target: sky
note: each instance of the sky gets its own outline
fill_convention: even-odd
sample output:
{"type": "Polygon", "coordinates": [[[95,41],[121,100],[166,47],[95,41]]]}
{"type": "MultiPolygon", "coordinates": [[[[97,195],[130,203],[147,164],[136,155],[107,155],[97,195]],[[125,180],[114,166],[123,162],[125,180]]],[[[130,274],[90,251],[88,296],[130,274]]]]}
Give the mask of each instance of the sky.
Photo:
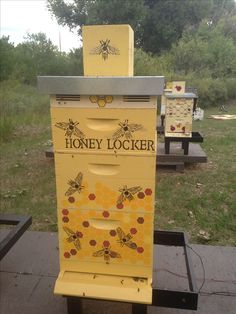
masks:
{"type": "Polygon", "coordinates": [[[59,26],[55,18],[51,16],[46,7],[46,0],[0,0],[0,37],[5,36],[10,36],[10,42],[16,45],[21,42],[23,42],[27,33],[37,33],[42,32],[46,34],[48,39],[49,37],[55,46],[59,46],[59,36],[61,39],[61,51],[69,52],[71,49],[80,47],[81,44],[76,32],[71,32],[68,27],[59,26]]]}

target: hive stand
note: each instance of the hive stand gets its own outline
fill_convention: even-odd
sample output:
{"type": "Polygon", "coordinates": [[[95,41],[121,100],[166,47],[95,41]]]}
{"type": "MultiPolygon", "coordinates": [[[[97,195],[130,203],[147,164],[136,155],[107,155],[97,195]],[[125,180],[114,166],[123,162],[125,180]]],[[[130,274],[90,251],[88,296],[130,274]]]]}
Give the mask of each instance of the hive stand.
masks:
{"type": "MultiPolygon", "coordinates": [[[[192,262],[190,256],[190,249],[185,233],[183,232],[162,231],[154,230],[154,252],[158,252],[158,245],[183,247],[184,253],[189,289],[188,291],[159,289],[156,281],[155,280],[155,276],[153,276],[154,280],[153,284],[152,297],[152,303],[151,305],[135,303],[132,303],[132,314],[146,314],[149,305],[150,306],[158,307],[156,306],[172,308],[193,310],[197,310],[198,302],[198,292],[196,284],[195,275],[193,269],[192,262]]],[[[68,314],[83,314],[82,298],[75,297],[71,296],[67,297],[67,306],[68,314]]],[[[156,265],[157,261],[154,254],[154,270],[156,265]]]]}
{"type": "Polygon", "coordinates": [[[13,225],[14,227],[0,243],[0,260],[6,255],[11,248],[23,234],[28,228],[31,224],[32,220],[31,216],[20,216],[8,214],[1,214],[0,217],[0,225],[13,225]]]}

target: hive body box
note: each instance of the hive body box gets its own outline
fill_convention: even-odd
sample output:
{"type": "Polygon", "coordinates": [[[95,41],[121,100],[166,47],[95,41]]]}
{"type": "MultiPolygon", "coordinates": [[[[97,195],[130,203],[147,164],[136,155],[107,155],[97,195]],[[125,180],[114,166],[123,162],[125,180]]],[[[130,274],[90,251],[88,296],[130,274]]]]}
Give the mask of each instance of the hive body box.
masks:
{"type": "Polygon", "coordinates": [[[185,81],[173,81],[171,82],[166,82],[165,89],[164,88],[164,93],[161,97],[161,115],[164,116],[165,116],[166,104],[167,100],[166,99],[166,94],[171,94],[169,93],[178,94],[184,94],[185,92],[185,81]]]}
{"type": "Polygon", "coordinates": [[[112,74],[117,75],[126,75],[127,77],[103,77],[98,75],[107,75],[111,69],[102,66],[112,58],[123,57],[123,50],[129,50],[130,40],[132,33],[129,27],[122,26],[118,33],[112,26],[112,34],[102,33],[102,36],[95,33],[88,26],[83,30],[84,48],[85,74],[98,77],[42,77],[38,79],[39,89],[50,94],[52,125],[56,174],[60,267],[60,272],[54,289],[57,294],[146,303],[152,303],[153,228],[155,189],[156,146],[156,110],[157,96],[163,93],[164,77],[129,77],[132,73],[129,52],[122,61],[112,61],[112,74]],[[108,55],[104,61],[104,56],[90,53],[99,40],[107,40],[119,50],[119,55],[108,55]],[[121,39],[121,34],[127,37],[121,39]],[[98,61],[91,61],[95,57],[98,61]]]}
{"type": "Polygon", "coordinates": [[[193,106],[194,94],[188,93],[182,94],[165,94],[166,99],[165,114],[165,137],[192,137],[192,124],[193,106]]]}
{"type": "Polygon", "coordinates": [[[82,31],[83,41],[83,50],[84,72],[84,76],[133,76],[133,58],[134,36],[132,28],[128,25],[97,25],[95,26],[84,26],[82,31]]]}

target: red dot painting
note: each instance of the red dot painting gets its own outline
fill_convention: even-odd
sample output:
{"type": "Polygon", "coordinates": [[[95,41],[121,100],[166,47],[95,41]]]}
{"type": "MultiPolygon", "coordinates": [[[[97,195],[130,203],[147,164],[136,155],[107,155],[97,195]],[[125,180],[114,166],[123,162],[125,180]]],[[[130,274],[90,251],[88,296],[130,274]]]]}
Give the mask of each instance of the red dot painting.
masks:
{"type": "Polygon", "coordinates": [[[142,199],[146,196],[145,195],[143,192],[139,192],[137,196],[138,196],[138,198],[142,199]]]}
{"type": "Polygon", "coordinates": [[[124,205],[122,203],[118,203],[116,207],[119,209],[123,209],[124,205]]]}
{"type": "Polygon", "coordinates": [[[63,209],[62,212],[63,215],[68,215],[69,213],[70,212],[66,209],[63,209]]]}
{"type": "Polygon", "coordinates": [[[109,247],[110,246],[110,242],[106,240],[103,242],[103,246],[105,247],[109,247]]]}
{"type": "Polygon", "coordinates": [[[84,221],[83,224],[83,225],[85,228],[89,227],[89,222],[88,221],[84,221]]]}
{"type": "Polygon", "coordinates": [[[71,249],[70,252],[71,255],[76,255],[77,253],[78,252],[74,249],[71,249]]]}
{"type": "Polygon", "coordinates": [[[68,223],[69,222],[69,218],[65,216],[62,218],[62,220],[64,223],[68,223]]]}
{"type": "Polygon", "coordinates": [[[136,234],[137,233],[137,229],[135,228],[131,228],[130,231],[131,234],[136,234]]]}
{"type": "Polygon", "coordinates": [[[111,236],[116,236],[116,234],[117,234],[115,230],[111,230],[110,233],[111,236]]]}
{"type": "Polygon", "coordinates": [[[82,238],[83,237],[83,233],[79,231],[77,231],[76,234],[79,238],[82,238]]]}
{"type": "Polygon", "coordinates": [[[89,194],[88,198],[91,200],[95,200],[96,196],[95,194],[89,194]]]}
{"type": "Polygon", "coordinates": [[[95,240],[90,240],[89,244],[92,246],[95,246],[97,244],[95,240]]]}
{"type": "Polygon", "coordinates": [[[143,224],[144,222],[144,218],[143,217],[139,217],[137,220],[137,221],[139,224],[143,224]]]}
{"type": "Polygon", "coordinates": [[[103,213],[103,217],[108,218],[110,215],[111,214],[107,211],[104,211],[103,213]]]}
{"type": "Polygon", "coordinates": [[[64,255],[65,258],[70,258],[70,253],[69,252],[65,252],[64,255]]]}
{"type": "Polygon", "coordinates": [[[68,198],[68,200],[70,203],[74,203],[75,202],[75,198],[71,196],[71,197],[68,198]]]}
{"type": "Polygon", "coordinates": [[[152,190],[150,188],[146,188],[148,189],[145,189],[145,194],[149,196],[150,195],[152,194],[152,190]]]}
{"type": "Polygon", "coordinates": [[[142,247],[138,247],[137,250],[138,253],[143,253],[144,252],[144,248],[142,247]]]}

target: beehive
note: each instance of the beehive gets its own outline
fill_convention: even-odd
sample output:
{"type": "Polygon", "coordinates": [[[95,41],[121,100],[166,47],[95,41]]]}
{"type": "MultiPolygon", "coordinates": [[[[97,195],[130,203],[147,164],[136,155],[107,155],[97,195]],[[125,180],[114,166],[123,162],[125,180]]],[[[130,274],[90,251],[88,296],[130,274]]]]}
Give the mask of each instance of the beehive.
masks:
{"type": "MultiPolygon", "coordinates": [[[[98,66],[96,72],[99,77],[39,77],[39,89],[50,94],[52,125],[56,174],[60,267],[60,272],[55,287],[55,294],[69,295],[146,303],[151,303],[152,297],[153,231],[155,188],[156,147],[156,108],[157,96],[163,92],[164,77],[102,77],[103,73],[98,66]]],[[[117,68],[116,62],[114,66],[114,74],[117,68]]]]}
{"type": "Polygon", "coordinates": [[[166,99],[165,116],[165,137],[192,137],[192,126],[193,104],[195,95],[190,93],[178,94],[165,94],[166,99]]]}

